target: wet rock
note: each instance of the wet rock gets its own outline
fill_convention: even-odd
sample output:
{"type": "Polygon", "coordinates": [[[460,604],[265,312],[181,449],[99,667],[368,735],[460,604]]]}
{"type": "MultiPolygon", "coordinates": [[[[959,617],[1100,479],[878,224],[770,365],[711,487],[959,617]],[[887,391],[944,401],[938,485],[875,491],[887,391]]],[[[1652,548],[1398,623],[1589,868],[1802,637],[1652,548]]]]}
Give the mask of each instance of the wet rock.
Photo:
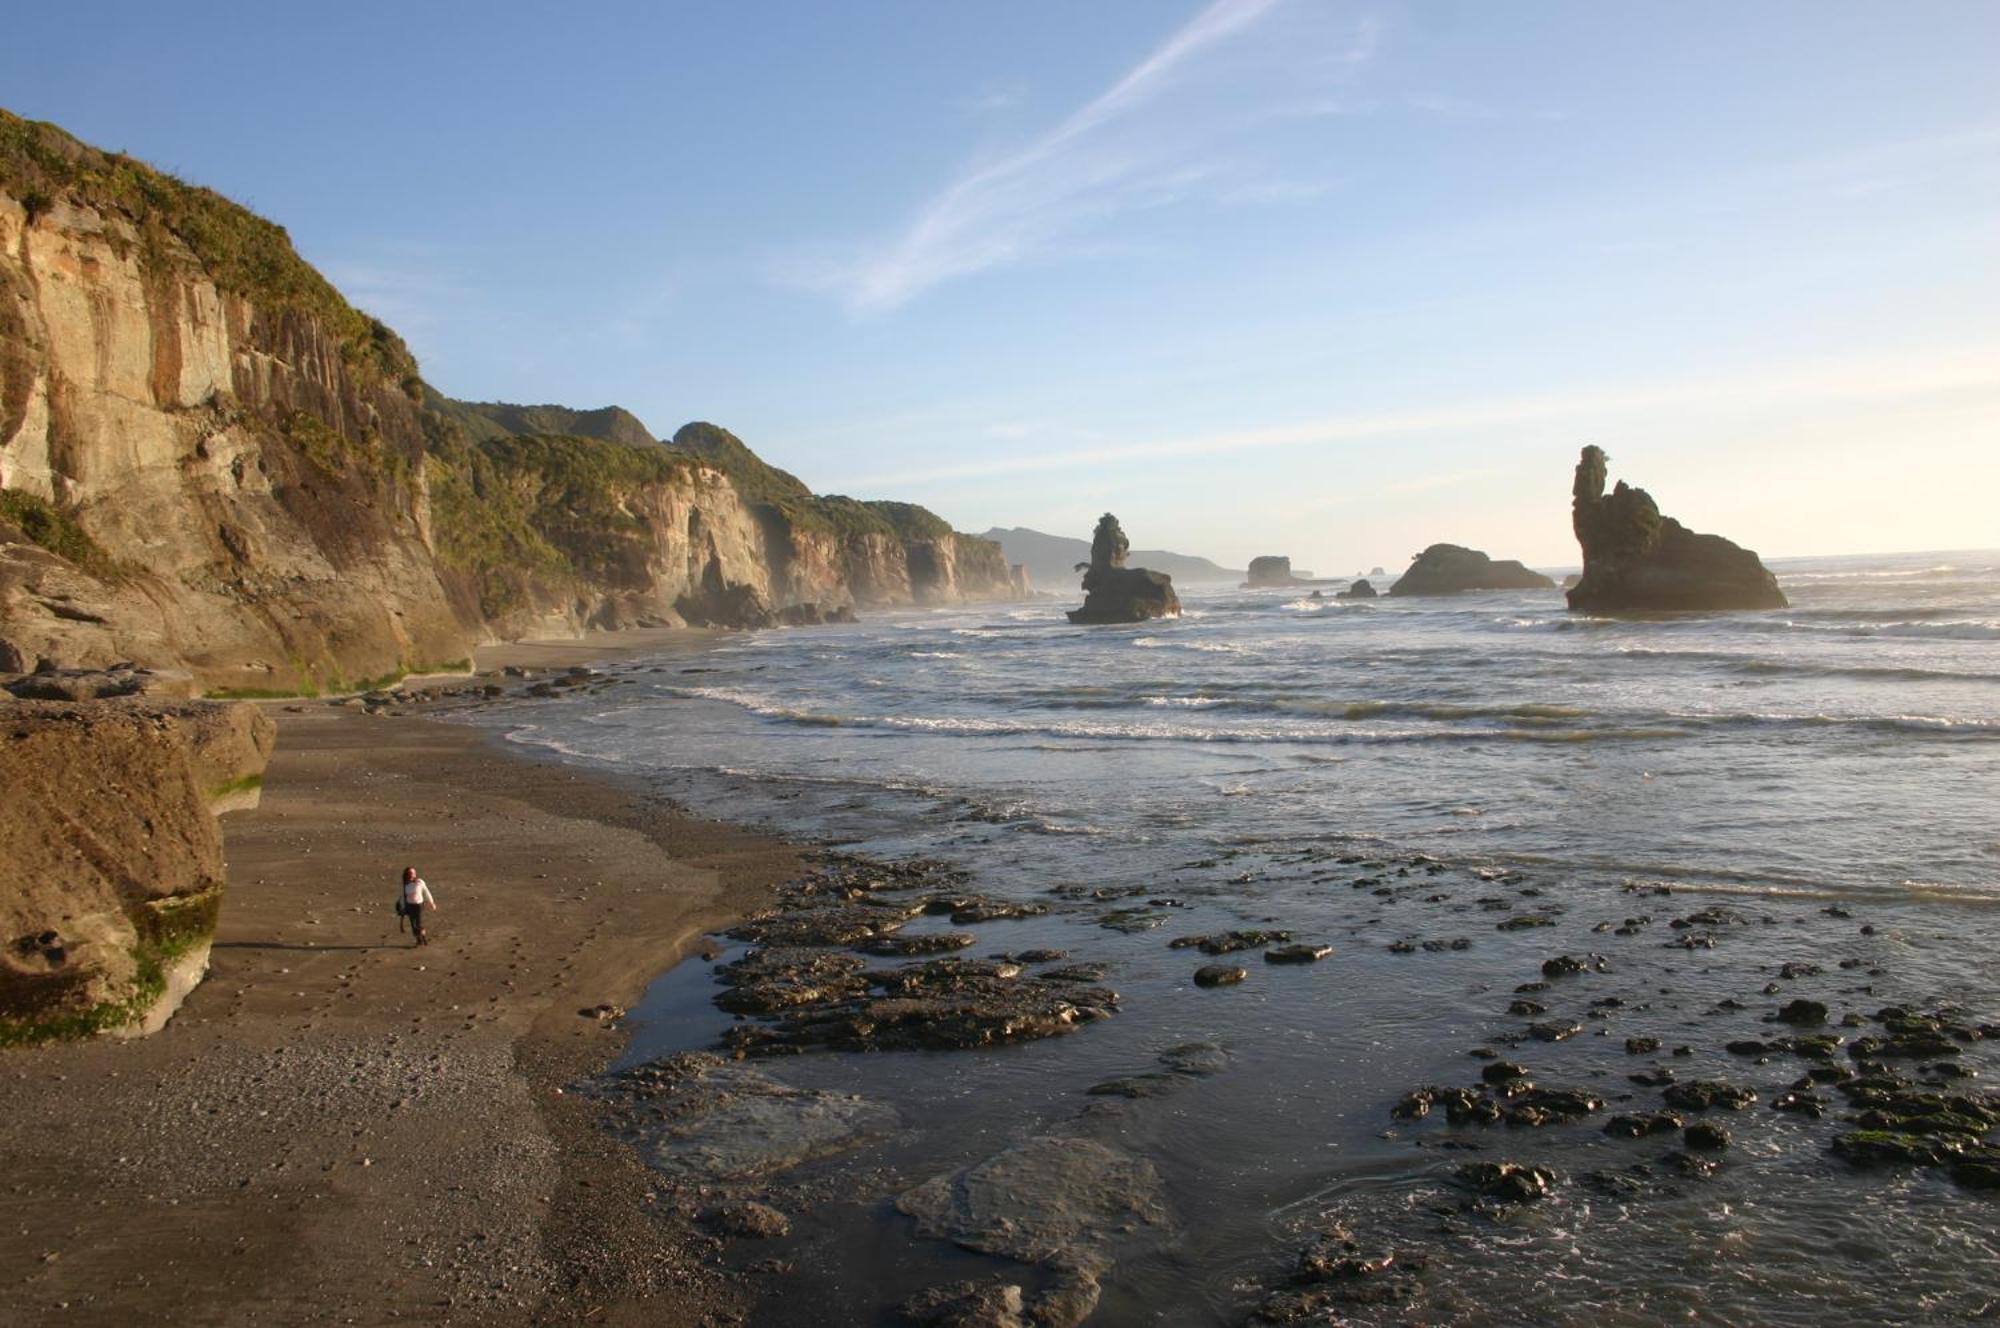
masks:
{"type": "Polygon", "coordinates": [[[624,1115],[632,1123],[625,1132],[653,1168],[680,1179],[702,1182],[737,1181],[769,1176],[886,1136],[900,1126],[893,1109],[855,1095],[796,1088],[758,1070],[700,1054],[685,1054],[635,1067],[604,1078],[595,1092],[630,1108],[624,1115]]]}
{"type": "MultiPolygon", "coordinates": [[[[1573,1089],[1534,1089],[1517,1097],[1515,1110],[1539,1112],[1549,1120],[1576,1120],[1604,1109],[1603,1100],[1583,1090],[1573,1089]]],[[[1514,1124],[1510,1113],[1509,1123],[1514,1124]]]]}
{"type": "Polygon", "coordinates": [[[1551,1042],[1563,1041],[1583,1031],[1582,1024],[1573,1020],[1567,1021],[1559,1020],[1530,1024],[1527,1031],[1536,1040],[1551,1042]]]}
{"type": "Polygon", "coordinates": [[[1719,1165],[1715,1160],[1678,1150],[1665,1154],[1661,1161],[1671,1170],[1681,1175],[1696,1179],[1706,1179],[1712,1177],[1719,1169],[1719,1165]]]}
{"type": "Polygon", "coordinates": [[[746,1239],[768,1239],[784,1237],[790,1233],[792,1223],[784,1213],[764,1203],[744,1200],[732,1200],[717,1204],[703,1211],[698,1218],[706,1226],[720,1234],[746,1239]]]}
{"type": "Polygon", "coordinates": [[[1385,1245],[1365,1247],[1343,1226],[1336,1224],[1321,1234],[1302,1250],[1291,1274],[1290,1286],[1270,1293],[1250,1319],[1258,1324],[1344,1323],[1346,1309],[1402,1303],[1414,1293],[1423,1264],[1422,1256],[1407,1256],[1385,1245]]]}
{"type": "Polygon", "coordinates": [[[1435,1101],[1435,1090],[1419,1088],[1406,1093],[1390,1110],[1392,1118],[1400,1120],[1417,1120],[1425,1118],[1430,1113],[1435,1101]]]}
{"type": "Polygon", "coordinates": [[[1087,1095],[1102,1097],[1112,1096],[1134,1099],[1162,1096],[1182,1086],[1186,1082],[1181,1076],[1162,1072],[1153,1072],[1103,1081],[1085,1090],[1087,1095]]]}
{"type": "Polygon", "coordinates": [[[1207,955],[1221,955],[1290,941],[1293,934],[1287,930],[1231,930],[1217,934],[1180,937],[1168,943],[1171,948],[1197,948],[1207,955]]]}
{"type": "Polygon", "coordinates": [[[1507,1012],[1512,1016],[1530,1018],[1546,1013],[1548,1007],[1540,1002],[1520,997],[1509,1004],[1507,1012]]]}
{"type": "Polygon", "coordinates": [[[766,1015],[789,1009],[851,998],[866,990],[865,962],[856,956],[790,947],[758,950],[718,971],[718,978],[731,988],[715,998],[717,1006],[732,1013],[766,1015]]]}
{"type": "Polygon", "coordinates": [[[1332,946],[1316,944],[1293,944],[1265,951],[1264,958],[1267,963],[1278,964],[1304,964],[1317,962],[1332,954],[1332,946]]]}
{"type": "Polygon", "coordinates": [[[1066,1034],[1115,1011],[1117,994],[1109,989],[1023,976],[1018,965],[1004,962],[944,958],[865,976],[868,984],[883,994],[842,994],[825,1001],[785,1009],[758,1023],[735,1025],[724,1034],[724,1045],[739,1055],[772,1055],[818,1048],[842,1050],[965,1049],[996,1046],[1066,1034]]]}
{"type": "Polygon", "coordinates": [[[1499,1084],[1523,1079],[1528,1076],[1530,1070],[1520,1064],[1506,1061],[1495,1061],[1483,1067],[1481,1073],[1481,1079],[1488,1084],[1499,1084]]]}
{"type": "Polygon", "coordinates": [[[1827,1023],[1828,1009],[1824,1003],[1805,999],[1794,999],[1780,1008],[1775,1016],[1778,1021],[1798,1026],[1817,1026],[1827,1023]]]}
{"type": "Polygon", "coordinates": [[[1543,914],[1516,914],[1495,924],[1498,931],[1513,931],[1553,926],[1556,920],[1543,914]]]}
{"type": "Polygon", "coordinates": [[[1731,1136],[1726,1127],[1712,1121],[1697,1121],[1686,1126],[1683,1137],[1686,1148],[1708,1151],[1726,1150],[1731,1142],[1731,1136]]]}
{"type": "Polygon", "coordinates": [[[1754,1090],[1718,1080],[1700,1080],[1673,1084],[1666,1088],[1662,1096],[1667,1105],[1685,1110],[1706,1110],[1712,1107],[1729,1110],[1743,1110],[1757,1101],[1757,1094],[1754,1090]]]}
{"type": "Polygon", "coordinates": [[[851,946],[895,931],[920,912],[919,907],[885,904],[832,905],[784,910],[751,918],[728,931],[727,935],[763,946],[795,947],[802,946],[851,946]]]}
{"type": "Polygon", "coordinates": [[[1032,1321],[1047,1328],[1073,1328],[1095,1308],[1101,1278],[1111,1270],[1119,1237],[1167,1225],[1163,1186],[1150,1161],[1091,1139],[1039,1135],[957,1172],[938,1175],[899,1196],[896,1208],[915,1219],[918,1235],[948,1240],[973,1251],[1042,1266],[1058,1274],[1058,1286],[1031,1307],[1032,1321]]]}
{"type": "Polygon", "coordinates": [[[953,926],[967,926],[996,921],[1013,920],[1043,915],[1048,912],[1047,906],[979,895],[959,894],[932,896],[923,901],[923,912],[935,915],[948,915],[953,926]]]}
{"type": "Polygon", "coordinates": [[[1231,1059],[1229,1051],[1219,1044],[1211,1042],[1193,1042],[1176,1045],[1160,1052],[1157,1058],[1160,1063],[1180,1074],[1197,1077],[1205,1077],[1219,1073],[1226,1069],[1231,1059]]]}
{"type": "Polygon", "coordinates": [[[1051,982],[1090,983],[1101,982],[1110,973],[1110,965],[1102,963],[1078,963],[1043,970],[1038,976],[1041,980],[1051,982]]]}
{"type": "Polygon", "coordinates": [[[1843,1040],[1838,1036],[1829,1034],[1794,1037],[1786,1039],[1780,1044],[1784,1050],[1803,1058],[1822,1062],[1832,1060],[1843,1040]]]}
{"type": "Polygon", "coordinates": [[[1660,1039],[1656,1037],[1646,1036],[1627,1037],[1624,1044],[1626,1055],[1639,1055],[1650,1054],[1657,1051],[1661,1045],[1660,1039]]]}
{"type": "Polygon", "coordinates": [[[1520,1203],[1537,1201],[1547,1196],[1556,1176],[1547,1168],[1530,1166],[1510,1161],[1481,1161],[1461,1165],[1454,1174],[1458,1182],[1479,1196],[1503,1202],[1520,1203]]]}
{"type": "Polygon", "coordinates": [[[862,943],[859,949],[868,954],[887,957],[914,957],[946,953],[967,948],[975,943],[976,937],[969,933],[941,932],[943,933],[895,934],[874,937],[862,943]]]}
{"type": "Polygon", "coordinates": [[[1547,960],[1541,966],[1541,971],[1546,978],[1553,979],[1574,975],[1589,971],[1605,971],[1607,964],[1603,956],[1591,955],[1580,957],[1562,955],[1547,960]]]}
{"type": "Polygon", "coordinates": [[[965,1281],[927,1289],[906,1300],[896,1311],[902,1322],[916,1328],[1027,1328],[1022,1286],[997,1281],[985,1283],[965,1281]]]}
{"type": "Polygon", "coordinates": [[[1932,1166],[1942,1164],[1964,1151],[1969,1144],[1964,1137],[1949,1135],[1919,1135],[1888,1131],[1863,1129],[1840,1134],[1833,1139],[1830,1149],[1837,1155],[1859,1165],[1907,1164],[1932,1166]]]}
{"type": "Polygon", "coordinates": [[[1732,1055],[1759,1057],[1783,1050],[1783,1043],[1768,1043],[1753,1039],[1740,1039],[1728,1042],[1725,1046],[1725,1050],[1732,1055]]]}
{"type": "Polygon", "coordinates": [[[1055,949],[1031,949],[1008,955],[997,956],[1021,964],[1038,964],[1059,962],[1069,957],[1067,951],[1055,949]]]}
{"type": "Polygon", "coordinates": [[[1680,1130],[1684,1123],[1683,1118],[1669,1111],[1645,1114],[1622,1114],[1607,1119],[1603,1131],[1615,1137],[1636,1138],[1680,1130]]]}
{"type": "Polygon", "coordinates": [[[1798,978],[1818,975],[1823,971],[1818,964],[1801,961],[1793,961],[1782,964],[1778,975],[1781,980],[1794,980],[1798,978]]]}
{"type": "Polygon", "coordinates": [[[1654,1067],[1647,1070],[1630,1074],[1627,1077],[1630,1082],[1647,1087],[1660,1087],[1677,1082],[1677,1075],[1668,1067],[1654,1067]]]}
{"type": "Polygon", "coordinates": [[[1193,979],[1197,986],[1208,988],[1235,984],[1244,981],[1248,975],[1248,971],[1240,966],[1221,964],[1210,964],[1197,969],[1193,979]]]}
{"type": "Polygon", "coordinates": [[[1772,1110],[1805,1116],[1817,1120],[1824,1115],[1826,1104],[1824,1099],[1813,1093],[1804,1091],[1788,1091],[1774,1096],[1769,1104],[1772,1110]]]}

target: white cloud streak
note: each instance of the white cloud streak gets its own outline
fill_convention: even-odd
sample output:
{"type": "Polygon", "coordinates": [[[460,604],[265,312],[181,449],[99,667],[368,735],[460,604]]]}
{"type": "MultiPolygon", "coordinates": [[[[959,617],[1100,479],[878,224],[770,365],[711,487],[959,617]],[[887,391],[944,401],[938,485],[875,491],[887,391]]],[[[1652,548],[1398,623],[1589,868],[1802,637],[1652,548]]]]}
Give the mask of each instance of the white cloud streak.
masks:
{"type": "MultiPolygon", "coordinates": [[[[1206,106],[1175,104],[1171,94],[1188,91],[1224,46],[1260,25],[1282,0],[1215,0],[1111,85],[1028,145],[967,171],[920,207],[900,234],[859,259],[796,274],[804,285],[837,293],[857,316],[892,310],[943,281],[1055,252],[1094,220],[1228,186],[1227,173],[1198,158],[1202,145],[1258,117],[1277,90],[1256,77],[1230,89],[1226,103],[1206,106]]],[[[1293,75],[1323,82],[1370,59],[1378,37],[1378,26],[1365,22],[1332,45],[1266,52],[1287,63],[1293,75]]]]}
{"type": "Polygon", "coordinates": [[[1370,442],[1392,437],[1436,433],[1483,433],[1527,427],[1589,425],[1649,412],[1715,412],[1826,404],[1882,403],[1965,390],[2000,390],[2000,342],[1895,355],[1847,357],[1764,367],[1750,372],[1624,384],[1571,392],[1498,399],[1446,406],[1331,416],[1254,429],[1001,458],[927,469],[878,474],[850,481],[856,490],[964,480],[1304,446],[1370,442]]]}

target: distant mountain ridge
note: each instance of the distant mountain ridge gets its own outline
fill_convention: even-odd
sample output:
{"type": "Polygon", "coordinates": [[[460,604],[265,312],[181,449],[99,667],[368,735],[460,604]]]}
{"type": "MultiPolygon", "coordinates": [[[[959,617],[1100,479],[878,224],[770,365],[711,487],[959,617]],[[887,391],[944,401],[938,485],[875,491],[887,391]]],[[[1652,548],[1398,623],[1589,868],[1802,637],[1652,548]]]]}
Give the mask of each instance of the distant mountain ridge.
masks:
{"type": "Polygon", "coordinates": [[[616,404],[586,411],[552,404],[526,405],[498,402],[471,402],[448,399],[427,384],[424,389],[424,405],[458,424],[472,441],[481,442],[508,436],[566,436],[591,438],[639,447],[657,444],[657,438],[638,417],[616,404]]]}
{"type": "MultiPolygon", "coordinates": [[[[983,533],[982,538],[1000,543],[1008,562],[1023,564],[1036,588],[1048,589],[1077,582],[1076,564],[1090,562],[1091,548],[1088,540],[1053,535],[1023,527],[1004,529],[995,527],[983,533]]],[[[1241,582],[1248,573],[1243,569],[1228,569],[1206,558],[1164,551],[1134,549],[1127,556],[1128,565],[1164,572],[1185,583],[1208,582],[1241,582]]]]}

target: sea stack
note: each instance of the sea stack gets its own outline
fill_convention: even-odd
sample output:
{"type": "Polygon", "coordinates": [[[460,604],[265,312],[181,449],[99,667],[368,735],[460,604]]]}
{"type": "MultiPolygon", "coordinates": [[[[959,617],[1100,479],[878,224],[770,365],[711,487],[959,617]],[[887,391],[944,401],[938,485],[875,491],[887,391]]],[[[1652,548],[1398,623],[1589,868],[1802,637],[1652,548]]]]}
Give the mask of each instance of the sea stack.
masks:
{"type": "Polygon", "coordinates": [[[1108,512],[1101,517],[1094,532],[1090,563],[1079,564],[1086,601],[1081,608],[1067,612],[1070,622],[1078,624],[1134,623],[1154,618],[1180,615],[1180,604],[1167,574],[1142,568],[1129,568],[1124,565],[1130,545],[1116,517],[1108,512]]]}
{"type": "Polygon", "coordinates": [[[1434,544],[1416,556],[1409,570],[1392,585],[1388,593],[1392,596],[1436,595],[1475,591],[1533,589],[1556,589],[1556,582],[1514,560],[1494,560],[1483,552],[1450,544],[1434,544]]]}
{"type": "Polygon", "coordinates": [[[1351,585],[1337,594],[1336,598],[1352,600],[1377,598],[1379,593],[1367,578],[1357,578],[1351,585]]]}
{"type": "Polygon", "coordinates": [[[1293,570],[1289,556],[1266,555],[1252,558],[1247,573],[1247,578],[1241,588],[1245,589],[1279,587],[1286,587],[1301,584],[1301,579],[1293,570]]]}
{"type": "Polygon", "coordinates": [[[1720,536],[1694,533],[1661,512],[1649,493],[1620,481],[1609,495],[1605,494],[1608,456],[1600,447],[1584,446],[1574,477],[1573,526],[1583,552],[1583,574],[1568,594],[1569,608],[1594,611],[1703,610],[1784,608],[1788,603],[1776,580],[1757,555],[1720,536]]]}

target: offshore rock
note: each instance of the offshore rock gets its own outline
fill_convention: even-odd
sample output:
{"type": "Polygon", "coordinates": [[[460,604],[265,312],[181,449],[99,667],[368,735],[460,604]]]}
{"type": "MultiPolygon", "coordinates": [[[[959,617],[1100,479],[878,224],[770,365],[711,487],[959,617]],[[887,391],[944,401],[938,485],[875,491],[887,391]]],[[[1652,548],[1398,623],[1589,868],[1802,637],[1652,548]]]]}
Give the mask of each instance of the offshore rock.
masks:
{"type": "Polygon", "coordinates": [[[1241,588],[1247,589],[1294,586],[1309,583],[1293,573],[1290,557],[1268,555],[1253,558],[1249,565],[1247,577],[1241,588]]]}
{"type": "Polygon", "coordinates": [[[1180,614],[1180,604],[1167,574],[1123,565],[1130,545],[1116,517],[1108,512],[1100,520],[1093,536],[1091,561],[1084,570],[1082,585],[1086,598],[1083,607],[1068,612],[1069,621],[1076,624],[1104,624],[1131,623],[1180,614]]]}
{"type": "Polygon", "coordinates": [[[1345,589],[1337,593],[1336,599],[1352,600],[1377,598],[1379,593],[1367,578],[1358,578],[1345,589]]]}
{"type": "Polygon", "coordinates": [[[1786,607],[1788,601],[1757,555],[1720,536],[1694,533],[1662,514],[1650,494],[1620,481],[1608,496],[1605,492],[1608,458],[1601,448],[1587,445],[1576,468],[1573,489],[1573,526],[1583,552],[1584,569],[1578,584],[1567,593],[1570,608],[1595,611],[1761,609],[1786,607]]]}
{"type": "Polygon", "coordinates": [[[1489,590],[1556,589],[1555,582],[1514,560],[1496,561],[1483,552],[1450,544],[1434,544],[1416,556],[1409,570],[1392,585],[1388,593],[1392,596],[1435,595],[1489,590]]]}

